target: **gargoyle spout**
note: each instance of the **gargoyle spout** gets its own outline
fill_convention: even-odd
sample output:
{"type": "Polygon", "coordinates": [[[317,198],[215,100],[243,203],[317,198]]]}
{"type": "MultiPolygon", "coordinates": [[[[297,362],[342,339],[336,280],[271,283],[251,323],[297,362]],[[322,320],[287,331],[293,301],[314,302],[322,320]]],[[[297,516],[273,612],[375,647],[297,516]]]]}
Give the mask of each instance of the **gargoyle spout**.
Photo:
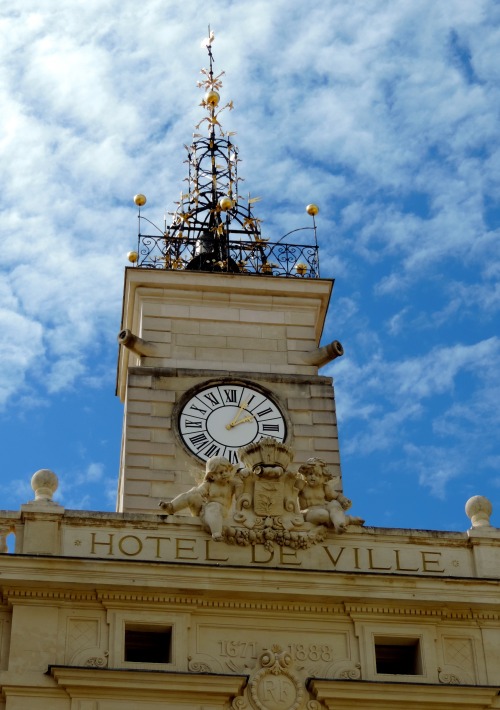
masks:
{"type": "Polygon", "coordinates": [[[309,365],[314,365],[320,367],[341,356],[345,353],[342,344],[337,340],[333,340],[332,342],[324,346],[303,354],[302,357],[303,361],[309,365]]]}
{"type": "Polygon", "coordinates": [[[130,329],[124,329],[118,334],[117,341],[123,346],[140,356],[154,356],[158,354],[157,346],[153,343],[145,340],[133,334],[130,329]]]}

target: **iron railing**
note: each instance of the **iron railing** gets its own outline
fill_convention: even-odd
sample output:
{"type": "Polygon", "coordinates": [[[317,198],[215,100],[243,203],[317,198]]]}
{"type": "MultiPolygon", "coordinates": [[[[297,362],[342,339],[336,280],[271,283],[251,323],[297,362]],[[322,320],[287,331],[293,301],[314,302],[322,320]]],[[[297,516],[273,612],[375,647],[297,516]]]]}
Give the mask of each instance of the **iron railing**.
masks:
{"type": "Polygon", "coordinates": [[[138,243],[138,258],[136,263],[137,267],[176,270],[195,270],[216,272],[241,273],[286,277],[319,278],[318,245],[291,244],[279,242],[274,243],[264,240],[255,241],[231,240],[224,238],[214,240],[211,236],[205,240],[201,238],[192,239],[185,237],[159,236],[139,234],[138,243]]]}

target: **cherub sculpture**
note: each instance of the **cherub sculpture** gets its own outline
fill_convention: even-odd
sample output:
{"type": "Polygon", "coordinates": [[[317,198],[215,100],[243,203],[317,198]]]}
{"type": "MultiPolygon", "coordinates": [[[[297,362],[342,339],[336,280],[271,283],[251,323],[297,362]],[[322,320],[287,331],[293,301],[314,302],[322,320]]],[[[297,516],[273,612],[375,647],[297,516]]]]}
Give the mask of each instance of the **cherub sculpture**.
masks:
{"type": "Polygon", "coordinates": [[[234,467],[225,457],[212,457],[206,461],[206,470],[203,482],[185,493],[179,495],[169,502],[161,501],[158,505],[169,514],[174,514],[188,506],[192,515],[200,517],[204,529],[211,534],[213,539],[219,541],[223,539],[223,527],[224,521],[231,507],[233,497],[242,486],[241,480],[234,477],[234,467]]]}
{"type": "Polygon", "coordinates": [[[363,525],[364,519],[354,516],[346,515],[345,511],[351,507],[351,501],[334,488],[334,476],[327,468],[326,461],[315,457],[307,460],[305,464],[299,467],[299,472],[304,478],[296,483],[299,490],[299,504],[306,521],[318,525],[332,526],[337,533],[343,533],[349,524],[358,525],[363,525]]]}

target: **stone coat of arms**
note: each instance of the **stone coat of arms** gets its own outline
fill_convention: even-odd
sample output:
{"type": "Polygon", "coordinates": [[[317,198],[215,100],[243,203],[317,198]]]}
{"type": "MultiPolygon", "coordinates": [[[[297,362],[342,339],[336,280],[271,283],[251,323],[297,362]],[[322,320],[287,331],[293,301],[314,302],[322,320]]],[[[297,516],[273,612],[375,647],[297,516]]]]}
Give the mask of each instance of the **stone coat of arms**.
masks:
{"type": "Polygon", "coordinates": [[[337,483],[321,458],[311,458],[295,472],[288,470],[293,458],[293,449],[271,437],[267,437],[239,449],[238,456],[242,465],[237,469],[224,457],[213,457],[207,461],[204,482],[168,502],[161,502],[160,506],[171,515],[189,506],[192,514],[199,516],[203,526],[214,540],[222,540],[229,544],[248,545],[262,544],[269,550],[275,545],[303,548],[324,540],[328,526],[341,534],[349,524],[360,525],[365,521],[345,513],[352,503],[335,487],[337,483]]]}

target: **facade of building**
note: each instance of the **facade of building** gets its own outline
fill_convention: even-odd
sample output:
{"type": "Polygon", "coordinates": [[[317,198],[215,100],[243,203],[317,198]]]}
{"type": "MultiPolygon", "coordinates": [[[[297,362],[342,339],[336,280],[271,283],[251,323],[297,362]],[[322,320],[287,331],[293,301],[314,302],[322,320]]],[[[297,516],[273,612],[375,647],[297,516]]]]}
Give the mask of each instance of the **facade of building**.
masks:
{"type": "MultiPolygon", "coordinates": [[[[220,77],[214,77],[209,43],[210,68],[204,78],[206,117],[199,124],[200,134],[188,149],[189,189],[179,203],[170,226],[140,236],[125,278],[117,389],[125,409],[116,514],[66,510],[53,501],[58,479],[47,469],[33,475],[34,500],[15,511],[1,511],[0,708],[7,710],[182,710],[307,710],[413,708],[435,710],[500,708],[500,531],[490,525],[491,504],[478,495],[466,503],[472,527],[463,533],[374,528],[364,524],[343,493],[332,379],[318,374],[318,368],[343,353],[337,341],[318,347],[334,282],[319,277],[314,205],[309,206],[314,244],[271,243],[262,237],[251,198],[244,204],[238,194],[237,149],[221,127],[219,102],[220,77]],[[8,553],[5,538],[15,533],[15,553],[8,553]]],[[[137,195],[136,204],[143,208],[145,196],[137,195]]]]}

